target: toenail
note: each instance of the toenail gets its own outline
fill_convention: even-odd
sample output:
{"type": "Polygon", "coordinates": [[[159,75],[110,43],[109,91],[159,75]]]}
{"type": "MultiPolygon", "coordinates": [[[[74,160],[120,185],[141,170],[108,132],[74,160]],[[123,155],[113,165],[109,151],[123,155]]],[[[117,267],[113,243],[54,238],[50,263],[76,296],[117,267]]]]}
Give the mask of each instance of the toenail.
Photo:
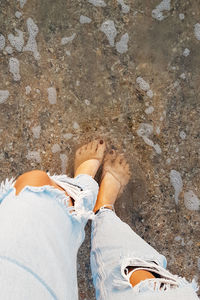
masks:
{"type": "Polygon", "coordinates": [[[102,140],[101,139],[99,143],[102,144],[105,142],[102,140]]]}

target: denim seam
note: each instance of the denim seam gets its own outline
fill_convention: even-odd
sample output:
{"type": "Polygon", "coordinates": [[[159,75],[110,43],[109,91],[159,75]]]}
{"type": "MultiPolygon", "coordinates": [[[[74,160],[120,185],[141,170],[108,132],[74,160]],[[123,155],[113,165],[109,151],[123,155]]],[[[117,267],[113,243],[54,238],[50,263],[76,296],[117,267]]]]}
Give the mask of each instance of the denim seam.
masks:
{"type": "Polygon", "coordinates": [[[41,277],[29,268],[16,260],[6,256],[1,256],[0,254],[0,259],[8,261],[13,264],[19,267],[33,276],[43,287],[47,290],[54,300],[56,300],[58,299],[55,293],[47,284],[41,277]]]}

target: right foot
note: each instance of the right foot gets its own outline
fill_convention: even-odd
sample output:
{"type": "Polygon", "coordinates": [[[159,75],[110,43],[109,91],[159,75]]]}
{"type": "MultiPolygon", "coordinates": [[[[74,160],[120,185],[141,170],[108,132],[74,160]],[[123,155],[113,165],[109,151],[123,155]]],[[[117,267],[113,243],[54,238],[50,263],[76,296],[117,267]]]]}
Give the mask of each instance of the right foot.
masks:
{"type": "Polygon", "coordinates": [[[117,154],[116,151],[112,150],[106,156],[103,168],[102,179],[98,195],[97,201],[95,205],[94,212],[95,212],[103,206],[107,206],[108,208],[112,208],[117,198],[122,192],[124,188],[128,182],[130,178],[131,172],[130,174],[129,166],[124,157],[122,154],[117,154]]]}

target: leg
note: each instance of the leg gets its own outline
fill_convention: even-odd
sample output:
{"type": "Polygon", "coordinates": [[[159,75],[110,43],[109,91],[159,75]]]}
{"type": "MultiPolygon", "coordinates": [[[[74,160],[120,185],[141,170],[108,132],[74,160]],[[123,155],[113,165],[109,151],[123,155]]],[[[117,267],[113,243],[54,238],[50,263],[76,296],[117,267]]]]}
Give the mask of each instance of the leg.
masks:
{"type": "Polygon", "coordinates": [[[92,234],[91,265],[93,280],[96,290],[96,299],[98,300],[145,299],[198,299],[195,293],[198,290],[194,283],[189,283],[184,279],[173,275],[166,270],[166,261],[165,257],[161,255],[141,238],[125,223],[118,218],[113,210],[109,209],[115,202],[117,195],[129,179],[128,171],[128,166],[125,161],[113,152],[106,158],[104,166],[102,183],[101,183],[97,201],[95,206],[96,216],[92,224],[92,234]]]}
{"type": "Polygon", "coordinates": [[[34,186],[43,186],[48,185],[55,186],[53,187],[60,189],[58,190],[63,190],[62,188],[57,185],[54,181],[50,179],[46,172],[39,170],[34,170],[25,173],[18,177],[15,183],[16,195],[18,195],[23,188],[27,185],[34,186]]]}
{"type": "MultiPolygon", "coordinates": [[[[107,160],[104,166],[104,172],[102,181],[100,187],[96,204],[94,210],[95,212],[103,206],[109,204],[113,206],[117,198],[122,189],[121,187],[125,186],[129,179],[130,175],[129,167],[122,155],[118,155],[112,150],[108,156],[107,154],[107,160]]],[[[135,272],[131,275],[130,279],[130,283],[134,286],[141,281],[150,278],[155,278],[151,273],[146,271],[142,270],[135,272]]],[[[132,271],[131,267],[128,271],[132,271]]]]}
{"type": "MultiPolygon", "coordinates": [[[[117,267],[120,275],[121,272],[119,262],[122,261],[121,257],[127,257],[134,254],[135,257],[157,257],[162,261],[162,257],[151,247],[132,231],[130,227],[119,219],[112,210],[105,209],[99,209],[103,206],[110,208],[115,202],[118,195],[129,180],[130,174],[128,165],[122,155],[116,155],[115,151],[111,151],[106,157],[103,172],[103,178],[100,187],[96,204],[94,209],[95,213],[99,210],[93,223],[91,261],[93,276],[95,284],[98,287],[100,283],[98,271],[105,280],[101,286],[105,286],[104,292],[106,293],[106,290],[113,289],[111,278],[114,278],[117,267]]],[[[151,272],[140,270],[138,270],[131,275],[130,280],[131,285],[134,286],[144,279],[155,278],[151,272]]],[[[126,269],[127,267],[128,272],[132,271],[131,267],[127,261],[126,269]]],[[[102,292],[97,288],[97,295],[102,292]]],[[[116,293],[114,297],[118,297],[116,293]]],[[[124,278],[120,276],[121,280],[124,278]]],[[[111,297],[107,295],[106,297],[111,297]]]]}
{"type": "MultiPolygon", "coordinates": [[[[72,212],[70,207],[64,205],[62,201],[67,198],[61,187],[45,173],[41,171],[31,171],[19,177],[15,184],[15,190],[11,187],[6,191],[5,196],[1,195],[2,201],[0,213],[0,280],[2,284],[1,295],[3,299],[28,299],[32,300],[37,299],[65,299],[78,300],[77,287],[77,271],[76,266],[77,252],[84,238],[84,229],[86,216],[83,223],[82,218],[77,218],[76,212],[72,212]]],[[[89,203],[95,203],[98,190],[97,185],[93,184],[93,191],[91,187],[94,180],[90,177],[95,175],[98,168],[96,162],[94,169],[91,160],[96,160],[94,154],[98,153],[98,167],[103,157],[105,146],[98,142],[99,146],[98,148],[96,140],[93,144],[95,149],[92,157],[88,157],[90,167],[85,160],[86,170],[80,165],[84,162],[80,160],[78,166],[82,173],[89,174],[90,176],[85,175],[89,183],[83,181],[80,174],[77,179],[70,179],[73,185],[73,180],[76,186],[82,188],[79,190],[80,200],[84,197],[83,204],[94,207],[89,203]]],[[[85,154],[82,148],[82,154],[85,154]]]]}

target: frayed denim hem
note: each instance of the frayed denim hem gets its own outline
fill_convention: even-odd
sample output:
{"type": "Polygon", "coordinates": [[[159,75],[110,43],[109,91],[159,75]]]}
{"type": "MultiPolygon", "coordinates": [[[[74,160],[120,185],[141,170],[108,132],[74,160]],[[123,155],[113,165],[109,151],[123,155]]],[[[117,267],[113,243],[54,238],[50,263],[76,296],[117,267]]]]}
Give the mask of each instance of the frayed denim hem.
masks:
{"type": "MultiPolygon", "coordinates": [[[[91,208],[93,207],[96,200],[93,194],[93,191],[89,189],[84,189],[84,183],[82,187],[77,184],[77,179],[69,178],[65,175],[52,175],[48,174],[48,176],[58,184],[61,182],[67,183],[67,189],[66,187],[64,192],[54,187],[49,185],[39,186],[31,186],[27,185],[20,191],[19,195],[16,195],[16,190],[14,186],[15,182],[15,178],[7,179],[0,184],[0,204],[8,197],[16,197],[16,198],[20,197],[24,192],[28,190],[34,193],[49,193],[53,195],[53,201],[56,201],[59,206],[64,210],[67,215],[74,218],[80,222],[84,220],[93,219],[94,217],[94,213],[91,208]],[[69,206],[69,201],[70,197],[65,195],[65,191],[75,200],[74,206],[69,206]]],[[[79,177],[84,177],[84,174],[79,177]]]]}

